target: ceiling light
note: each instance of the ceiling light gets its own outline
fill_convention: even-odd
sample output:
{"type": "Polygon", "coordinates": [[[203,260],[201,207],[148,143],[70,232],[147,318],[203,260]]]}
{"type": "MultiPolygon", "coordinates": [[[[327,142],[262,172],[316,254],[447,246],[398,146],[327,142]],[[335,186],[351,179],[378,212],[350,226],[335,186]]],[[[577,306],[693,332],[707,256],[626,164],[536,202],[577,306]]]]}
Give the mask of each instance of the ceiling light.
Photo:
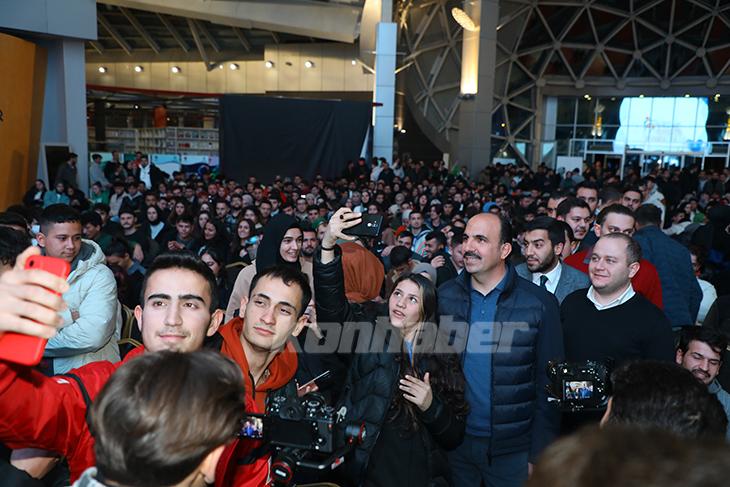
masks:
{"type": "Polygon", "coordinates": [[[134,109],[138,109],[141,107],[137,104],[135,104],[134,107],[134,109]]]}
{"type": "Polygon", "coordinates": [[[104,66],[99,66],[98,69],[99,73],[103,73],[102,74],[107,72],[107,68],[104,66]]]}
{"type": "Polygon", "coordinates": [[[144,71],[144,68],[140,65],[135,65],[133,69],[134,69],[135,72],[140,73],[144,71]]]}
{"type": "Polygon", "coordinates": [[[690,94],[686,93],[684,95],[685,98],[689,98],[690,96],[690,94]]]}
{"type": "Polygon", "coordinates": [[[645,95],[644,94],[640,94],[639,97],[640,98],[644,98],[645,95]]]}
{"type": "Polygon", "coordinates": [[[266,61],[265,62],[265,67],[268,69],[270,69],[274,67],[274,63],[272,61],[268,60],[266,61]]]}
{"type": "Polygon", "coordinates": [[[221,64],[218,64],[218,69],[222,69],[225,67],[221,64]]]}
{"type": "Polygon", "coordinates": [[[354,66],[358,65],[357,64],[357,60],[356,59],[352,59],[351,61],[351,65],[354,66]]]}
{"type": "Polygon", "coordinates": [[[229,66],[230,69],[233,70],[237,70],[239,69],[239,65],[235,63],[230,63],[229,66]]]}
{"type": "Polygon", "coordinates": [[[309,68],[307,69],[314,67],[314,63],[310,60],[306,60],[304,64],[305,68],[309,68]]]}
{"type": "Polygon", "coordinates": [[[406,128],[405,130],[404,128],[400,130],[401,135],[402,134],[406,134],[406,128]]]}
{"type": "Polygon", "coordinates": [[[181,72],[181,68],[177,66],[172,66],[171,68],[171,72],[176,74],[181,72]]]}
{"type": "Polygon", "coordinates": [[[474,21],[465,11],[458,7],[454,7],[451,11],[452,16],[459,25],[465,30],[473,32],[480,30],[474,21]]]}

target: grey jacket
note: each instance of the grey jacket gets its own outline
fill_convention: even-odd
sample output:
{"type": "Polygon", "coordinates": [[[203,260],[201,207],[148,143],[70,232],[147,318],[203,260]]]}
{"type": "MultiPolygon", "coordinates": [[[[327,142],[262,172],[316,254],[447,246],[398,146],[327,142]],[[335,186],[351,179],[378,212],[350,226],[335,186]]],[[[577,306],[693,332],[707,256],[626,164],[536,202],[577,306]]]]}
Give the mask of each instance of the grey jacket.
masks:
{"type": "MultiPolygon", "coordinates": [[[[570,294],[577,290],[590,287],[590,281],[587,275],[576,269],[568,265],[562,264],[562,268],[560,278],[554,294],[560,303],[570,294]]],[[[528,269],[525,262],[515,267],[518,275],[532,283],[533,275],[528,269]]]]}
{"type": "MultiPolygon", "coordinates": [[[[717,398],[723,407],[725,413],[730,421],[730,394],[722,388],[719,382],[715,379],[708,387],[710,393],[715,394],[717,398]]],[[[729,424],[726,434],[726,440],[730,443],[730,426],[729,424]]]]}
{"type": "Polygon", "coordinates": [[[97,480],[96,479],[97,470],[96,467],[90,467],[84,471],[80,477],[73,483],[72,487],[107,487],[107,485],[97,480]]]}

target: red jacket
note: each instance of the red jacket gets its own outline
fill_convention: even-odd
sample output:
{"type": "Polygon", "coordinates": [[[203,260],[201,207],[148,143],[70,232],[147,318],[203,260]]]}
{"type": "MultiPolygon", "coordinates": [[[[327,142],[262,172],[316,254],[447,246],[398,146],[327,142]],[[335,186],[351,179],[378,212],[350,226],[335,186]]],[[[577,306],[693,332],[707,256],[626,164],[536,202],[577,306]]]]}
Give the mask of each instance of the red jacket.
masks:
{"type": "MultiPolygon", "coordinates": [[[[635,291],[642,295],[660,309],[663,310],[663,303],[661,283],[655,266],[645,259],[641,259],[639,271],[631,280],[632,285],[635,291]]],[[[569,265],[588,275],[591,249],[587,249],[571,255],[564,260],[564,263],[569,265]]]]}
{"type": "MultiPolygon", "coordinates": [[[[0,361],[0,441],[12,449],[37,448],[54,452],[66,458],[70,467],[71,482],[75,481],[85,469],[95,465],[94,440],[89,431],[86,420],[87,408],[83,393],[75,380],[64,376],[47,377],[31,368],[0,361]]],[[[247,440],[230,445],[225,456],[227,462],[219,462],[220,482],[216,482],[217,486],[234,487],[259,487],[267,484],[269,459],[256,457],[246,464],[240,465],[237,459],[247,456],[257,444],[247,440]],[[235,478],[237,483],[222,483],[223,479],[235,478]],[[226,473],[226,467],[235,470],[226,473]]],[[[92,402],[113,373],[123,364],[145,351],[140,347],[130,352],[123,361],[114,364],[106,361],[91,363],[70,372],[80,379],[92,402]]],[[[246,410],[255,411],[256,407],[247,388],[246,410]]]]}

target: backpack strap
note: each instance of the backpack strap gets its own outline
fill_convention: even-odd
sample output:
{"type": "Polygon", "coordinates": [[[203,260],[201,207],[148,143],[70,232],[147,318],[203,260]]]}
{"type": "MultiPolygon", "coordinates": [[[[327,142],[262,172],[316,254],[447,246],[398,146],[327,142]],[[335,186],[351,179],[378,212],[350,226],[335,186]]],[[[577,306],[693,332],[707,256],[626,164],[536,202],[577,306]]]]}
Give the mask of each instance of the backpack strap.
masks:
{"type": "Polygon", "coordinates": [[[75,374],[69,373],[63,375],[63,376],[71,379],[76,382],[83,397],[86,408],[86,417],[88,422],[88,418],[92,402],[88,392],[83,382],[80,377],[75,374]]]}

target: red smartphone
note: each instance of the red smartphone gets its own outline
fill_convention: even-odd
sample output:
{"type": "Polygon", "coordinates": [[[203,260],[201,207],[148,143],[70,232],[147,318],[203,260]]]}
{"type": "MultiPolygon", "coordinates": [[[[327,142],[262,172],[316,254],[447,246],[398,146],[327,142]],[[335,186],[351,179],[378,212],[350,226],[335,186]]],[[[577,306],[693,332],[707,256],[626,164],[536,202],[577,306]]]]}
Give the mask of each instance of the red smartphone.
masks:
{"type": "MultiPolygon", "coordinates": [[[[0,360],[4,360],[28,366],[34,366],[39,363],[43,355],[47,340],[38,337],[11,332],[6,332],[0,336],[0,360]]],[[[29,257],[25,265],[25,269],[40,269],[66,279],[70,272],[70,264],[64,260],[58,258],[36,255],[29,257]]]]}

